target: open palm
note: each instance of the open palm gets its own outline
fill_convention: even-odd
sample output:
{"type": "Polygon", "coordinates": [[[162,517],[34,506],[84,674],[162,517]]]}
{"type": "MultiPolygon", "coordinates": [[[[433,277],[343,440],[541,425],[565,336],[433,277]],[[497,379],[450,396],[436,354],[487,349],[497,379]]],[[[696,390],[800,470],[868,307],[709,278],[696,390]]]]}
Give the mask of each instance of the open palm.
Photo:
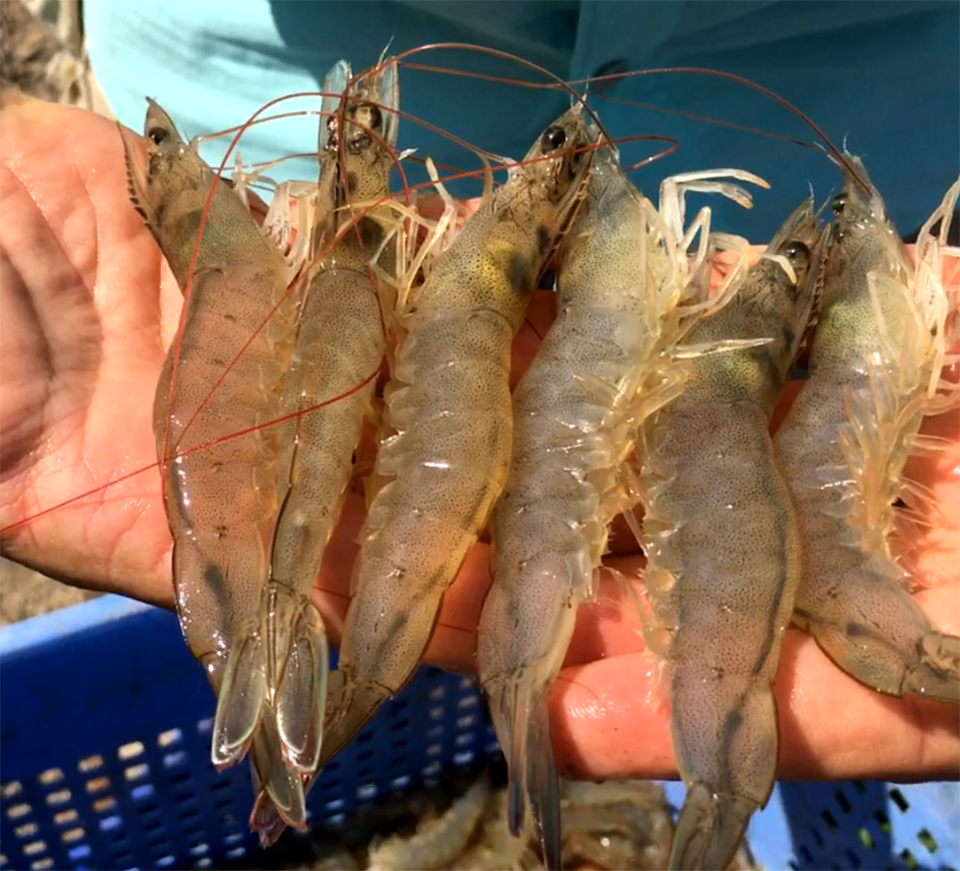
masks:
{"type": "MultiPolygon", "coordinates": [[[[42,516],[35,514],[154,463],[156,455],[151,423],[152,399],[164,354],[175,335],[183,298],[153,240],[128,202],[120,137],[115,125],[88,113],[38,102],[4,109],[0,193],[4,217],[0,230],[0,362],[2,366],[0,500],[4,554],[66,581],[171,606],[170,539],[162,504],[159,474],[154,468],[42,516]]],[[[781,733],[781,773],[787,776],[826,777],[875,776],[906,779],[957,777],[960,744],[956,709],[919,700],[883,698],[846,677],[821,654],[811,638],[791,629],[786,640],[777,687],[781,733]]],[[[612,577],[604,581],[600,602],[583,608],[569,656],[551,697],[556,750],[565,773],[592,777],[673,776],[676,772],[668,731],[669,713],[656,688],[657,664],[644,651],[634,604],[612,577]]],[[[943,513],[915,542],[908,556],[924,588],[917,598],[943,630],[959,632],[960,420],[946,416],[930,421],[930,429],[952,441],[950,452],[914,462],[911,475],[935,491],[943,513]]],[[[489,547],[481,542],[473,549],[447,599],[427,657],[430,661],[458,671],[473,671],[477,619],[489,582],[489,547]]],[[[313,597],[336,639],[344,621],[357,534],[363,519],[363,497],[351,493],[341,526],[328,549],[313,597]]],[[[551,320],[549,294],[538,295],[515,348],[515,378],[523,371],[551,320]]],[[[635,581],[644,561],[628,537],[622,535],[607,563],[635,581]]]]}

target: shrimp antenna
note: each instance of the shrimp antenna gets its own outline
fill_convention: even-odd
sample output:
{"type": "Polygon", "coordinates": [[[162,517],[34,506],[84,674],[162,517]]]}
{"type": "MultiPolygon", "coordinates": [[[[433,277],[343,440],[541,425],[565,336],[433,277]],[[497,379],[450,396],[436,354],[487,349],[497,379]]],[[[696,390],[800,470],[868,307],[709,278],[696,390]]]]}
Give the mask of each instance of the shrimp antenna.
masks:
{"type": "Polygon", "coordinates": [[[611,143],[612,139],[595,112],[588,103],[586,94],[582,94],[560,77],[535,63],[508,52],[467,43],[451,42],[439,42],[413,48],[394,56],[391,61],[400,63],[409,58],[428,51],[443,49],[457,49],[478,52],[514,62],[540,74],[552,82],[554,87],[567,91],[575,101],[581,104],[607,143],[611,143]]]}

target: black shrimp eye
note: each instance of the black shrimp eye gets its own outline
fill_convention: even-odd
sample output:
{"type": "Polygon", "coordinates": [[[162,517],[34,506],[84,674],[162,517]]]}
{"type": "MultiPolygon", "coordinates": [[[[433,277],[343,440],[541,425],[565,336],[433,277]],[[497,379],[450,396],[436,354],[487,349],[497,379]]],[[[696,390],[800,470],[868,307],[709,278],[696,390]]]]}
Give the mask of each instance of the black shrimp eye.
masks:
{"type": "Polygon", "coordinates": [[[562,127],[554,126],[549,128],[542,134],[541,144],[543,151],[552,151],[561,147],[564,143],[566,139],[566,132],[562,127]]]}
{"type": "Polygon", "coordinates": [[[168,130],[158,126],[153,126],[147,132],[147,137],[156,145],[160,145],[169,138],[170,134],[168,130]]]}
{"type": "Polygon", "coordinates": [[[832,208],[835,214],[840,215],[844,210],[847,203],[847,196],[845,193],[841,193],[834,197],[832,204],[832,208]]]}
{"type": "Polygon", "coordinates": [[[805,262],[809,261],[810,255],[810,251],[807,245],[799,241],[790,241],[784,248],[784,255],[793,263],[800,261],[805,262]]]}

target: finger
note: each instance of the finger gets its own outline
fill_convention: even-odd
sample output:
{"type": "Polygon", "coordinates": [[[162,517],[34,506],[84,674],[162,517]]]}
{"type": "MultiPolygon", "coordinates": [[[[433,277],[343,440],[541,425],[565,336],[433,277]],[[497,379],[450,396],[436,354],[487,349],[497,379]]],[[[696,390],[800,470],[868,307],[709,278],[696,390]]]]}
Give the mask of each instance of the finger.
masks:
{"type": "MultiPolygon", "coordinates": [[[[641,624],[632,584],[639,587],[639,573],[643,564],[642,557],[634,556],[609,559],[609,565],[617,570],[618,577],[606,572],[602,574],[597,602],[583,605],[579,610],[576,630],[567,654],[567,663],[585,662],[605,656],[643,650],[641,624]]],[[[426,663],[459,673],[476,672],[475,659],[477,628],[482,607],[491,582],[490,546],[480,542],[470,550],[457,577],[444,597],[436,626],[424,658],[426,663]]],[[[350,597],[351,578],[356,569],[355,560],[359,552],[358,540],[364,515],[363,498],[353,493],[348,495],[341,526],[327,548],[312,598],[323,617],[332,644],[339,645],[350,597]]]]}
{"type": "MultiPolygon", "coordinates": [[[[898,699],[876,693],[847,676],[823,655],[811,637],[792,629],[786,635],[775,691],[779,712],[780,756],[777,775],[788,778],[824,779],[862,777],[902,780],[957,778],[960,753],[960,728],[954,707],[914,698],[898,699]]],[[[656,662],[648,653],[630,653],[563,669],[550,697],[553,737],[559,765],[564,775],[587,779],[675,777],[677,772],[669,732],[669,707],[661,702],[664,687],[658,687],[656,662]]],[[[956,632],[960,627],[955,611],[956,586],[925,593],[919,600],[930,614],[951,615],[943,629],[956,632]]]]}

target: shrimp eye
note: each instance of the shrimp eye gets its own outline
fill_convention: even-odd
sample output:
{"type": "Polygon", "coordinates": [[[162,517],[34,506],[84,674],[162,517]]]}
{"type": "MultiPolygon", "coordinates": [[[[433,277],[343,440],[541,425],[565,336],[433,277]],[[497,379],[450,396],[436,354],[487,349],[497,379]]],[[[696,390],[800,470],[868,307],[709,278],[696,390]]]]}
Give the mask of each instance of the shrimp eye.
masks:
{"type": "Polygon", "coordinates": [[[832,200],[832,208],[834,212],[838,216],[842,214],[847,204],[847,194],[842,192],[832,200]]]}
{"type": "Polygon", "coordinates": [[[371,137],[365,133],[361,133],[347,142],[347,150],[352,154],[360,154],[371,145],[371,137]]]}
{"type": "Polygon", "coordinates": [[[810,257],[810,251],[807,245],[799,241],[791,241],[784,246],[784,254],[792,263],[803,262],[807,262],[810,257]]]}
{"type": "Polygon", "coordinates": [[[169,131],[159,126],[153,126],[147,132],[147,137],[156,145],[160,145],[170,137],[169,131]]]}
{"type": "Polygon", "coordinates": [[[562,127],[556,126],[552,126],[543,133],[541,140],[541,146],[543,151],[548,152],[553,151],[563,146],[566,139],[566,132],[562,127]]]}

